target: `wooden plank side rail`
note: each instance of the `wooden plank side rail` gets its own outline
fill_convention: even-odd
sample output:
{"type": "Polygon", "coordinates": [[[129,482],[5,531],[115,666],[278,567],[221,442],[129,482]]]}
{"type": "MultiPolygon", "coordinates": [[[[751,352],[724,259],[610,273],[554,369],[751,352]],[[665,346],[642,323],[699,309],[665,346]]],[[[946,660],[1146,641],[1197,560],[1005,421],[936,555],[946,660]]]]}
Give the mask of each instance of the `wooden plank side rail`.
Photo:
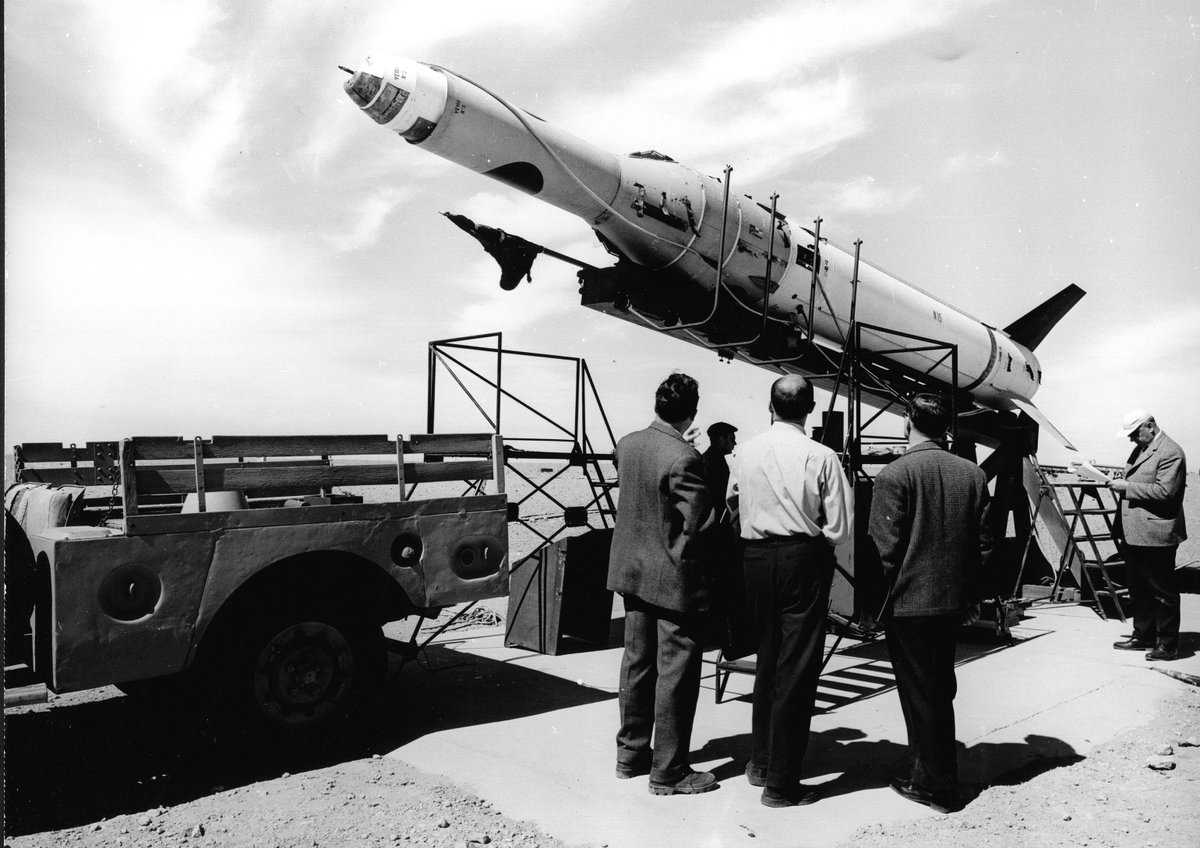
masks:
{"type": "Polygon", "coordinates": [[[126,516],[138,515],[138,497],[195,494],[199,511],[205,511],[206,492],[238,489],[248,498],[274,498],[327,492],[338,486],[395,485],[399,500],[406,500],[405,485],[453,481],[495,481],[497,492],[504,492],[504,445],[500,435],[486,434],[417,434],[406,439],[379,435],[299,436],[214,436],[210,440],[173,437],[135,437],[116,442],[90,443],[84,448],[48,443],[31,443],[15,447],[21,481],[96,486],[119,484],[126,516]]]}
{"type": "MultiPolygon", "coordinates": [[[[397,466],[393,463],[368,465],[275,467],[257,467],[257,462],[226,465],[203,464],[203,482],[205,491],[240,490],[248,497],[270,497],[309,493],[338,486],[393,485],[398,483],[397,466]]],[[[403,475],[406,483],[493,479],[494,470],[491,460],[477,461],[424,463],[418,462],[403,462],[403,475]]],[[[138,494],[185,494],[195,492],[197,475],[192,469],[162,470],[155,468],[136,467],[133,474],[138,494]]]]}
{"type": "MultiPolygon", "coordinates": [[[[21,468],[21,482],[30,482],[60,485],[107,486],[119,479],[119,469],[115,464],[112,469],[81,466],[76,468],[64,467],[43,467],[26,465],[21,468]]],[[[216,467],[226,467],[247,465],[257,469],[276,467],[294,468],[305,466],[328,467],[328,462],[319,458],[304,458],[280,461],[268,460],[244,463],[226,461],[216,467]]],[[[195,463],[158,462],[139,464],[141,470],[152,468],[159,471],[184,470],[194,472],[195,463]]]]}

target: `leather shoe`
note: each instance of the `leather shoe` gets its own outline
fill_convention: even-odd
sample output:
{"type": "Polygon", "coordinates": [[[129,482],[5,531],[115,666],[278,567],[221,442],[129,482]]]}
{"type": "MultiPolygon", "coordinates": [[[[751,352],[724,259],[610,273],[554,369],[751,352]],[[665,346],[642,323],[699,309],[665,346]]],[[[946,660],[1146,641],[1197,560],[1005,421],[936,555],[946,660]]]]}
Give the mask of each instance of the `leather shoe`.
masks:
{"type": "Polygon", "coordinates": [[[891,788],[901,796],[916,803],[921,804],[941,813],[949,813],[959,808],[958,799],[953,791],[935,792],[919,788],[909,780],[894,777],[890,782],[891,788]]]}
{"type": "Polygon", "coordinates": [[[1150,650],[1156,646],[1152,643],[1130,638],[1130,639],[1119,641],[1113,643],[1113,648],[1121,650],[1150,650]]]}
{"type": "Polygon", "coordinates": [[[752,763],[748,763],[745,770],[745,775],[748,781],[751,786],[760,787],[766,786],[766,773],[765,769],[756,766],[752,763]]]}
{"type": "Polygon", "coordinates": [[[1149,661],[1170,661],[1178,659],[1178,651],[1168,651],[1160,647],[1155,647],[1145,655],[1145,659],[1149,661]]]}
{"type": "Polygon", "coordinates": [[[815,802],[819,797],[819,793],[816,789],[800,784],[796,784],[788,788],[771,787],[765,787],[760,799],[762,804],[767,807],[778,808],[806,805],[815,802]]]}
{"type": "Polygon", "coordinates": [[[652,778],[649,784],[649,790],[652,795],[698,794],[714,790],[718,787],[717,779],[711,772],[703,772],[689,771],[678,781],[671,783],[656,782],[652,778]]]}

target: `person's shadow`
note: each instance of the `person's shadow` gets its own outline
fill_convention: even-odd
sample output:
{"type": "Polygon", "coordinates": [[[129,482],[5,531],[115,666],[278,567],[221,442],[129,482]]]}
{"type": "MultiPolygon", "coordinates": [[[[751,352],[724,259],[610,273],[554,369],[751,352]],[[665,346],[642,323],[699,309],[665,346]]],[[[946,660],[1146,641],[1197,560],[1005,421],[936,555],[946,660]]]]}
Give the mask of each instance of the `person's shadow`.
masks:
{"type": "Polygon", "coordinates": [[[1179,635],[1178,656],[1181,659],[1194,656],[1200,648],[1200,633],[1187,631],[1181,631],[1179,635]]]}
{"type": "MultiPolygon", "coordinates": [[[[892,777],[907,772],[907,742],[886,739],[868,740],[862,730],[846,727],[811,733],[804,764],[805,775],[837,774],[834,778],[820,784],[822,796],[828,797],[888,786],[892,777]]],[[[968,747],[958,743],[958,761],[962,802],[967,804],[989,786],[1021,784],[1043,773],[1085,759],[1066,742],[1058,738],[1030,734],[1023,742],[1001,743],[982,742],[968,747]]],[[[749,733],[712,739],[691,754],[694,761],[729,759],[712,770],[719,780],[740,779],[751,754],[751,737],[749,733]]]]}

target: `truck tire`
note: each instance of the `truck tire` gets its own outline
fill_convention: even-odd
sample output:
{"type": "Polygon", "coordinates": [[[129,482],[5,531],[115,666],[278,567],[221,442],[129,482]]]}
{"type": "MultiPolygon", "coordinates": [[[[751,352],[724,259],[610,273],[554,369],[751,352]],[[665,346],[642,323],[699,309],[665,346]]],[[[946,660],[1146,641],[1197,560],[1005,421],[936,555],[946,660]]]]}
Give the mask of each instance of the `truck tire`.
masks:
{"type": "Polygon", "coordinates": [[[30,621],[36,601],[38,588],[36,563],[32,549],[22,526],[6,508],[3,545],[4,553],[4,567],[3,571],[5,612],[4,625],[4,637],[5,665],[31,664],[30,621]]]}
{"type": "Polygon", "coordinates": [[[298,608],[288,613],[275,615],[251,628],[251,638],[244,643],[237,682],[240,698],[261,725],[290,737],[306,737],[342,722],[358,710],[383,679],[386,657],[381,627],[357,621],[352,614],[340,611],[298,608]]]}

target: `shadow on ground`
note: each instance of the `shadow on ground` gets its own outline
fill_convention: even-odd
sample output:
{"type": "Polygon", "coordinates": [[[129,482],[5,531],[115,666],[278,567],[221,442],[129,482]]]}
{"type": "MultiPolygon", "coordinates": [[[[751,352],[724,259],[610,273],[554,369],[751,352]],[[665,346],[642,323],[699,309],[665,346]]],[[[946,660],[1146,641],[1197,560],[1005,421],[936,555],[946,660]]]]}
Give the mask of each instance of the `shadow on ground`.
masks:
{"type": "MultiPolygon", "coordinates": [[[[847,643],[844,639],[838,646],[837,656],[854,660],[850,665],[842,663],[826,667],[822,672],[817,695],[817,712],[832,712],[849,705],[893,691],[896,687],[887,646],[883,637],[871,640],[847,643]]],[[[985,634],[960,638],[956,652],[956,668],[980,660],[999,651],[1019,648],[1046,634],[1040,631],[1004,640],[985,634]]],[[[719,678],[727,674],[744,674],[746,679],[740,688],[752,690],[753,656],[739,670],[728,672],[717,670],[711,675],[713,688],[722,684],[719,678]]],[[[739,700],[748,703],[752,702],[752,693],[748,691],[740,693],[725,690],[720,700],[728,701],[739,700]]]]}
{"type": "MultiPolygon", "coordinates": [[[[840,727],[811,734],[804,762],[805,782],[819,780],[824,774],[837,776],[820,784],[822,796],[828,797],[888,786],[892,776],[907,772],[907,740],[867,740],[860,729],[840,727]]],[[[1055,737],[1031,735],[1022,743],[979,743],[968,748],[959,743],[958,758],[963,802],[968,803],[989,786],[1021,784],[1051,770],[1084,760],[1068,743],[1055,737]]],[[[751,738],[749,733],[712,739],[691,755],[693,761],[730,760],[712,770],[719,780],[736,779],[742,775],[751,754],[751,738]]]]}
{"type": "Polygon", "coordinates": [[[1200,633],[1184,631],[1179,634],[1178,657],[1182,659],[1194,656],[1200,649],[1200,633]]]}
{"type": "Polygon", "coordinates": [[[497,722],[609,699],[615,696],[537,671],[431,645],[418,661],[393,669],[383,693],[359,720],[306,746],[257,734],[213,713],[162,710],[149,701],[123,696],[113,688],[109,696],[82,702],[6,713],[4,808],[8,835],[64,829],[163,805],[170,806],[230,788],[390,751],[426,734],[455,727],[497,722]]]}

